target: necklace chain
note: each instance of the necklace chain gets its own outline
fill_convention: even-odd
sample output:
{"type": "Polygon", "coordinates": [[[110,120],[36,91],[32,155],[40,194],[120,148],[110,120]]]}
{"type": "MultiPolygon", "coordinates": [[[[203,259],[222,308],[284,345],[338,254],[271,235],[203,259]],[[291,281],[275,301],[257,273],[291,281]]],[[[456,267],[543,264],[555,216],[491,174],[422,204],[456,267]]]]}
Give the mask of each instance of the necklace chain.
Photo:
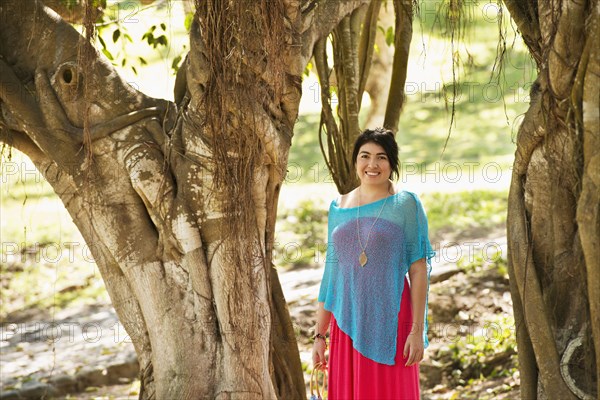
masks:
{"type": "MultiPolygon", "coordinates": [[[[359,262],[362,268],[365,266],[368,260],[366,253],[366,248],[367,248],[371,233],[383,210],[388,199],[389,195],[386,197],[382,206],[380,209],[378,214],[369,231],[368,232],[364,248],[362,245],[360,237],[360,229],[359,222],[360,214],[361,198],[360,185],[358,191],[358,198],[357,217],[356,222],[357,220],[357,232],[358,242],[360,247],[362,251],[359,257],[359,262]]],[[[388,191],[389,194],[389,188],[388,191]]]]}

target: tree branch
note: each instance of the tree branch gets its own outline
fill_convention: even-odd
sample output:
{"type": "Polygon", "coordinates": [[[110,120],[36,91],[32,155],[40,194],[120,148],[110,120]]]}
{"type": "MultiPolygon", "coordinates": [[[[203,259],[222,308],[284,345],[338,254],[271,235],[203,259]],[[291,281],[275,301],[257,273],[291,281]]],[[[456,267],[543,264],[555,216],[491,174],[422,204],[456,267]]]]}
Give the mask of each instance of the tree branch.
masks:
{"type": "Polygon", "coordinates": [[[0,42],[9,43],[0,49],[0,97],[4,111],[18,126],[12,128],[29,136],[39,149],[59,165],[83,160],[80,150],[83,136],[82,130],[83,124],[82,116],[88,106],[96,111],[90,114],[90,125],[94,126],[91,133],[97,139],[149,116],[157,115],[166,108],[167,102],[150,98],[137,91],[122,80],[111,65],[101,58],[95,50],[89,52],[93,57],[89,71],[82,71],[78,65],[77,48],[81,45],[90,47],[76,30],[39,2],[4,0],[0,9],[0,16],[4,22],[0,31],[0,42]],[[91,89],[92,104],[86,104],[81,92],[82,83],[91,89]],[[35,52],[37,57],[30,57],[31,52],[35,52]]]}
{"type": "MultiPolygon", "coordinates": [[[[92,142],[98,140],[126,127],[134,124],[146,118],[163,115],[164,110],[159,107],[152,107],[134,111],[123,115],[120,115],[115,118],[93,126],[90,130],[92,142]]],[[[157,144],[161,147],[164,142],[164,137],[153,135],[153,139],[157,140],[157,144]]],[[[83,143],[83,129],[80,130],[81,135],[78,142],[83,143]]]]}
{"type": "Polygon", "coordinates": [[[10,66],[8,65],[0,58],[0,99],[9,106],[11,113],[16,119],[20,128],[25,128],[25,126],[43,126],[44,124],[41,113],[37,103],[34,98],[17,77],[10,66]]]}
{"type": "Polygon", "coordinates": [[[40,163],[48,159],[48,158],[30,138],[26,134],[11,129],[7,127],[0,128],[0,143],[5,143],[25,154],[35,163],[40,163]]]}
{"type": "Polygon", "coordinates": [[[394,53],[392,74],[388,98],[383,126],[395,133],[397,131],[400,114],[404,104],[405,98],[404,88],[407,75],[409,51],[412,38],[413,8],[413,0],[394,0],[395,18],[395,34],[394,43],[395,49],[394,53]]]}
{"type": "Polygon", "coordinates": [[[512,257],[508,257],[508,268],[510,290],[513,301],[513,306],[515,326],[515,332],[518,349],[517,355],[518,355],[521,384],[521,399],[533,399],[537,398],[538,376],[538,370],[535,358],[535,354],[525,318],[524,309],[519,290],[513,264],[512,257]]]}
{"type": "Polygon", "coordinates": [[[504,0],[504,3],[508,9],[512,18],[515,22],[526,44],[537,63],[539,65],[542,58],[540,43],[541,41],[541,35],[537,11],[530,1],[525,2],[522,0],[504,0]]]}
{"type": "MultiPolygon", "coordinates": [[[[83,15],[85,12],[84,0],[67,1],[63,0],[44,0],[45,5],[50,8],[58,14],[66,21],[70,23],[82,24],[83,19],[83,15]]],[[[94,21],[99,16],[106,7],[106,0],[101,0],[95,4],[99,4],[94,10],[94,21]]]]}
{"type": "MultiPolygon", "coordinates": [[[[48,157],[58,164],[61,161],[67,161],[47,150],[54,148],[57,142],[63,144],[67,145],[72,142],[67,135],[64,135],[62,129],[48,129],[43,116],[43,112],[39,105],[34,98],[17,77],[11,68],[0,58],[0,98],[4,103],[3,108],[12,118],[17,125],[18,130],[22,132],[22,135],[28,135],[30,139],[26,141],[22,139],[18,141],[24,151],[31,150],[32,154],[24,153],[30,156],[39,156],[38,151],[44,152],[48,157]]],[[[40,93],[40,98],[44,98],[49,95],[47,89],[38,86],[38,93],[40,93]]]]}
{"type": "Polygon", "coordinates": [[[302,65],[306,65],[312,56],[315,43],[320,39],[327,36],[339,23],[345,17],[361,6],[369,3],[371,0],[316,0],[313,2],[308,2],[305,8],[302,12],[302,27],[300,32],[302,36],[302,65]]]}
{"type": "Polygon", "coordinates": [[[334,64],[335,76],[337,83],[337,92],[339,100],[338,107],[338,114],[340,121],[343,141],[340,142],[341,146],[347,153],[347,159],[351,159],[352,148],[351,145],[360,132],[358,117],[360,106],[360,99],[357,98],[358,90],[358,63],[357,56],[355,52],[354,41],[358,35],[354,14],[343,18],[339,25],[334,31],[334,64]]]}
{"type": "Polygon", "coordinates": [[[319,144],[326,164],[333,176],[337,176],[338,171],[336,170],[337,160],[333,138],[339,136],[339,130],[334,117],[330,101],[330,95],[329,76],[330,72],[327,60],[326,47],[327,38],[323,38],[316,43],[314,51],[315,66],[321,87],[320,93],[322,105],[321,119],[319,126],[319,144]],[[323,134],[323,127],[325,127],[327,139],[327,145],[328,153],[325,149],[322,138],[323,134]]]}
{"type": "Polygon", "coordinates": [[[364,22],[360,40],[359,48],[358,52],[359,56],[359,81],[358,98],[362,100],[362,98],[372,62],[373,53],[377,30],[377,24],[381,3],[380,1],[372,1],[369,5],[364,22]]]}
{"type": "Polygon", "coordinates": [[[510,267],[514,268],[517,286],[524,310],[524,319],[530,329],[529,334],[543,385],[547,393],[551,393],[557,398],[575,400],[575,397],[567,387],[560,375],[560,360],[551,326],[546,314],[546,310],[537,272],[533,259],[533,246],[530,233],[527,226],[527,221],[522,184],[520,177],[514,171],[509,196],[509,208],[507,236],[511,238],[523,238],[526,242],[509,243],[511,255],[510,267]]]}

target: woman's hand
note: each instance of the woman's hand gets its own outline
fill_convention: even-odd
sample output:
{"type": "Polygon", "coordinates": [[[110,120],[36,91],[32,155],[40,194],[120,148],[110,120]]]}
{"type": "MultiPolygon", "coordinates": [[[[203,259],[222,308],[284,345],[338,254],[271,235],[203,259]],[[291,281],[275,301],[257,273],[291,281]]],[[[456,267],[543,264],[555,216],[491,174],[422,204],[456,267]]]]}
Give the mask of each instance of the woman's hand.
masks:
{"type": "Polygon", "coordinates": [[[321,369],[327,369],[327,361],[325,356],[325,352],[327,348],[326,340],[320,338],[316,338],[313,346],[312,355],[313,363],[313,367],[320,363],[321,365],[321,369]]]}
{"type": "Polygon", "coordinates": [[[418,363],[423,359],[424,353],[424,349],[423,334],[417,331],[413,330],[408,336],[404,348],[403,353],[403,357],[408,358],[405,366],[411,366],[418,363]]]}

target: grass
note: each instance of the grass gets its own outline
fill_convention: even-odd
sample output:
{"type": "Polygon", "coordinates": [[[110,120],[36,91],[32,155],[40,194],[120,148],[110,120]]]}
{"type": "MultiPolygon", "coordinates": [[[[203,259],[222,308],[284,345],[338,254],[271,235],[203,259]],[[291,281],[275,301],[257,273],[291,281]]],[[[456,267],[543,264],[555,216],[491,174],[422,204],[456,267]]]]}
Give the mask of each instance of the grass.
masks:
{"type": "Polygon", "coordinates": [[[495,229],[504,227],[506,222],[507,199],[508,193],[503,191],[481,190],[475,190],[452,193],[442,193],[436,192],[423,194],[421,197],[428,216],[429,229],[432,237],[441,237],[445,234],[452,233],[470,236],[475,232],[495,229]]]}

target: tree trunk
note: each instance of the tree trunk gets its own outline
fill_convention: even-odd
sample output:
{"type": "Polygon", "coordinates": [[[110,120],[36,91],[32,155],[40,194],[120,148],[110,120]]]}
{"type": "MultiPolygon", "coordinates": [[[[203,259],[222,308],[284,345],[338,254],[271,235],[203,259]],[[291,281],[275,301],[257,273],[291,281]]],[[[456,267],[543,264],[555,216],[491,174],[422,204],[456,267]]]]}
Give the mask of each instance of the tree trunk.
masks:
{"type": "Polygon", "coordinates": [[[299,1],[235,2],[239,15],[229,15],[220,1],[200,3],[190,37],[190,52],[178,76],[174,103],[147,97],[124,82],[108,62],[102,59],[72,27],[38,1],[3,0],[0,10],[0,42],[0,140],[26,153],[58,194],[92,251],[116,311],[134,345],[141,366],[141,399],[304,398],[305,391],[295,335],[279,281],[271,260],[277,201],[299,105],[301,75],[315,44],[361,2],[320,1],[318,7],[302,7],[299,1]],[[230,74],[233,86],[210,91],[221,84],[213,69],[224,59],[211,59],[214,49],[207,38],[233,45],[229,60],[240,68],[230,74]],[[208,12],[238,24],[237,18],[247,18],[256,31],[228,30],[232,25],[206,22],[208,12]],[[271,36],[263,28],[273,7],[278,7],[282,37],[271,36]],[[207,124],[216,103],[223,125],[207,124]],[[281,40],[281,52],[267,52],[275,40],[281,40]],[[249,144],[253,151],[248,159],[240,143],[249,144]],[[258,97],[243,97],[250,87],[258,97]],[[242,244],[236,231],[248,233],[242,244]],[[216,28],[211,32],[199,29],[204,18],[204,28],[216,28]],[[241,193],[239,198],[232,198],[230,193],[241,193]]]}
{"type": "MultiPolygon", "coordinates": [[[[392,70],[394,54],[394,47],[387,44],[385,34],[378,32],[375,42],[378,50],[373,56],[373,60],[369,76],[365,86],[365,90],[369,95],[371,102],[365,121],[365,127],[374,127],[383,126],[387,101],[390,90],[390,71],[392,70]]],[[[395,15],[394,10],[390,3],[389,3],[380,10],[378,25],[386,29],[394,27],[395,15]]]]}
{"type": "Polygon", "coordinates": [[[600,240],[600,166],[598,114],[599,102],[598,1],[563,1],[545,2],[504,0],[538,66],[538,77],[531,89],[531,105],[519,130],[509,199],[508,228],[509,269],[514,307],[521,374],[522,399],[542,398],[589,399],[597,398],[599,381],[597,362],[600,358],[600,260],[599,246],[600,240]]]}

